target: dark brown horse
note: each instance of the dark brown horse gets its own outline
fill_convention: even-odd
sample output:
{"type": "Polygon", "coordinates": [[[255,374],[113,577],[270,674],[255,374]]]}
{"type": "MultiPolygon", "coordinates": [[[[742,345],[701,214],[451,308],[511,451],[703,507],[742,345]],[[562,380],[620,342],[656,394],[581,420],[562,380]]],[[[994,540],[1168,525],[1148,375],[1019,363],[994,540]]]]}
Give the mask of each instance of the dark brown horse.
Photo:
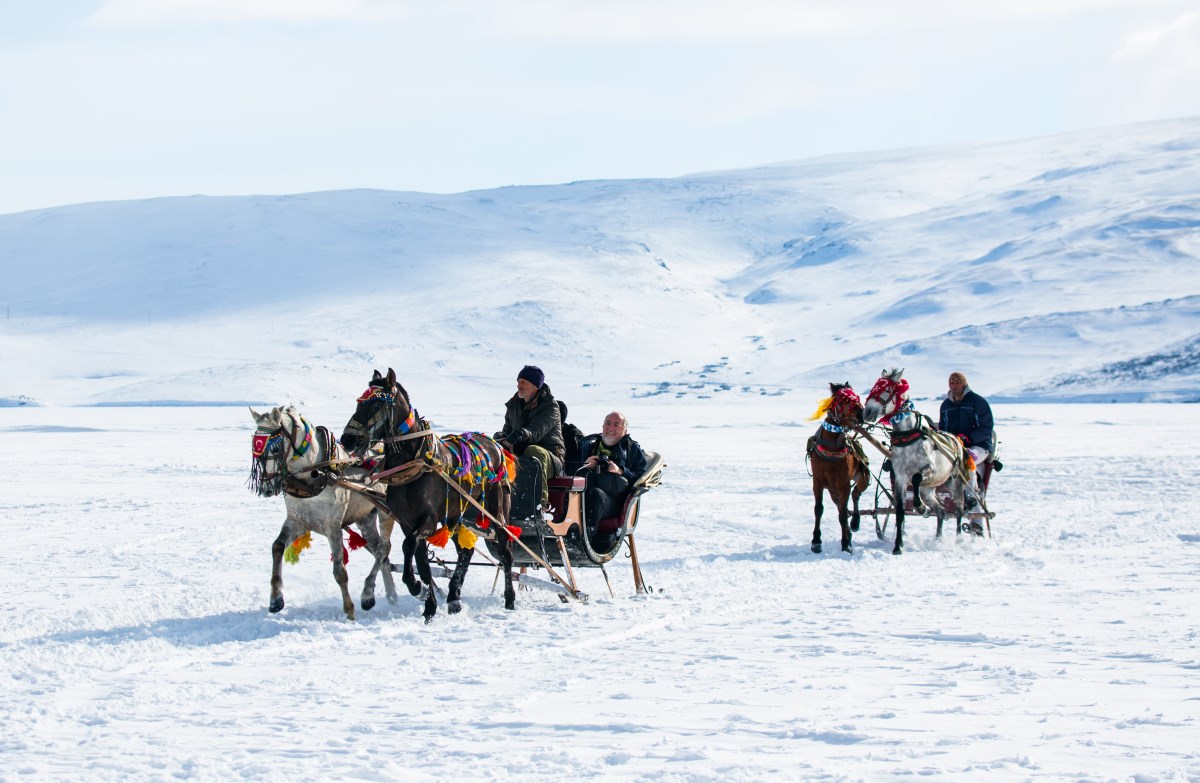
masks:
{"type": "Polygon", "coordinates": [[[859,498],[868,485],[869,479],[866,458],[856,440],[849,433],[854,425],[862,423],[863,406],[849,384],[830,383],[831,397],[824,401],[813,419],[825,412],[825,419],[817,433],[809,439],[807,450],[810,459],[813,482],[815,524],[811,548],[814,553],[822,552],[822,544],[820,523],[823,512],[823,495],[826,491],[837,507],[841,532],[841,549],[845,552],[852,552],[852,532],[856,532],[860,527],[859,498]],[[852,517],[848,511],[850,501],[854,504],[852,517]]]}
{"type": "MultiPolygon", "coordinates": [[[[476,433],[438,438],[412,407],[406,390],[397,382],[394,370],[390,369],[385,377],[376,370],[365,393],[359,398],[357,407],[340,440],[350,452],[359,457],[372,442],[383,441],[385,446],[384,482],[388,485],[386,496],[388,508],[404,534],[402,580],[413,596],[419,595],[423,584],[426,594],[423,615],[427,622],[437,613],[437,603],[427,546],[432,535],[452,533],[459,554],[447,591],[447,607],[450,614],[460,611],[461,588],[474,552],[474,530],[491,526],[474,505],[463,499],[464,492],[481,505],[502,525],[506,525],[511,501],[512,458],[492,438],[476,433]]],[[[505,572],[505,609],[515,609],[515,591],[513,587],[511,542],[502,530],[493,530],[500,545],[495,549],[505,572]]],[[[380,531],[387,540],[394,522],[384,518],[380,531]]]]}

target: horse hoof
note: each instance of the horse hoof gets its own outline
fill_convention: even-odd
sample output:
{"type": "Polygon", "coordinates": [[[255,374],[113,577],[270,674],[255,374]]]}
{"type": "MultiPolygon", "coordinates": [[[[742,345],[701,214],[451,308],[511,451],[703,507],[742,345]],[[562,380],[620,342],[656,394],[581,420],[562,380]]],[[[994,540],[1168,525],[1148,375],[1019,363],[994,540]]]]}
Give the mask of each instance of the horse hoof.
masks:
{"type": "Polygon", "coordinates": [[[848,543],[842,545],[841,550],[846,553],[852,553],[852,545],[848,543]]]}
{"type": "Polygon", "coordinates": [[[412,596],[416,597],[421,594],[422,587],[420,583],[416,581],[404,580],[404,584],[412,596]]]}
{"type": "Polygon", "coordinates": [[[892,552],[893,555],[900,555],[904,552],[903,551],[901,547],[895,547],[892,552]]]}
{"type": "Polygon", "coordinates": [[[506,598],[505,603],[505,610],[515,610],[516,606],[515,605],[515,598],[511,599],[506,598]]]}
{"type": "Polygon", "coordinates": [[[372,596],[373,597],[366,597],[362,598],[361,603],[361,608],[365,611],[369,611],[374,607],[376,603],[376,599],[372,596]]]}
{"type": "Polygon", "coordinates": [[[822,553],[822,545],[818,543],[813,543],[810,548],[813,553],[822,553]]]}
{"type": "Polygon", "coordinates": [[[850,524],[850,530],[853,532],[859,532],[860,528],[860,521],[857,519],[853,519],[850,524]]]}
{"type": "Polygon", "coordinates": [[[279,613],[284,607],[285,603],[282,596],[272,600],[269,605],[269,613],[279,613]]]}
{"type": "Polygon", "coordinates": [[[462,611],[462,605],[460,601],[456,600],[448,601],[447,610],[449,614],[456,614],[462,611]]]}

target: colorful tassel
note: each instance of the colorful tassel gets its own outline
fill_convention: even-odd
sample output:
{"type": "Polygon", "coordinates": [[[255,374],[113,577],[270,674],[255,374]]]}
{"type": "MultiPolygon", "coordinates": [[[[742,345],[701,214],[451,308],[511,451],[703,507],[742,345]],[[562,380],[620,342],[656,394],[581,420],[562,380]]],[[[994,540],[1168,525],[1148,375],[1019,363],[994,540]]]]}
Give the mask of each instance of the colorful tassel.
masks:
{"type": "Polygon", "coordinates": [[[471,529],[464,525],[460,525],[456,534],[456,539],[459,546],[465,549],[470,549],[474,548],[478,537],[471,529]]]}
{"type": "Polygon", "coordinates": [[[304,534],[298,537],[285,549],[284,558],[289,564],[294,564],[298,563],[300,553],[307,549],[311,546],[311,542],[312,536],[311,531],[306,531],[304,534]]]}
{"type": "Polygon", "coordinates": [[[513,525],[509,525],[505,527],[509,533],[515,538],[519,538],[522,533],[522,528],[519,526],[513,525]]]}
{"type": "Polygon", "coordinates": [[[427,539],[428,543],[437,547],[445,547],[449,540],[450,534],[450,530],[446,527],[441,527],[427,539]]]}
{"type": "Polygon", "coordinates": [[[349,548],[352,550],[356,550],[366,546],[366,541],[360,534],[353,530],[349,530],[349,548]]]}
{"type": "Polygon", "coordinates": [[[830,396],[821,401],[815,413],[809,417],[808,421],[814,421],[827,415],[830,408],[832,407],[834,400],[834,396],[830,396]]]}

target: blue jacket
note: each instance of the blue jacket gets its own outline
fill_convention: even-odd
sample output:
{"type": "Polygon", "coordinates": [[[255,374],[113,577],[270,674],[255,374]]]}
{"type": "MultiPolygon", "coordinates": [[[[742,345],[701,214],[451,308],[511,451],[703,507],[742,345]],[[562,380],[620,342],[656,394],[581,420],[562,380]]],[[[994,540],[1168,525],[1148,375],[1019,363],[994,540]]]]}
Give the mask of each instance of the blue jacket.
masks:
{"type": "MultiPolygon", "coordinates": [[[[639,444],[626,435],[610,448],[612,461],[622,468],[622,474],[631,485],[637,481],[647,470],[647,461],[639,444]]],[[[598,453],[597,444],[601,442],[602,436],[598,434],[593,434],[584,438],[580,445],[579,456],[582,462],[594,454],[598,453]]]]}
{"type": "Polygon", "coordinates": [[[963,397],[957,402],[953,402],[948,395],[941,404],[939,422],[939,429],[957,435],[966,435],[967,445],[982,448],[990,452],[992,447],[993,426],[993,416],[989,405],[984,398],[965,387],[963,397]]]}

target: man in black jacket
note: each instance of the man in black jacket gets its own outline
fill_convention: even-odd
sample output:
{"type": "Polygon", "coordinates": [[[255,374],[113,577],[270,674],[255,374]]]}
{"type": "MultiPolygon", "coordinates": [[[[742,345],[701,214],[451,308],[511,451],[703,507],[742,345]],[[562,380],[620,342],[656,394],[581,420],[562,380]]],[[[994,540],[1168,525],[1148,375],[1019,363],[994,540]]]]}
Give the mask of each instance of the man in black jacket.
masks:
{"type": "MultiPolygon", "coordinates": [[[[950,374],[948,381],[949,390],[940,407],[939,429],[958,436],[975,461],[977,470],[980,474],[992,448],[993,428],[993,416],[989,405],[984,398],[970,389],[964,373],[956,371],[950,374]]],[[[977,478],[976,488],[981,489],[977,478]]]]}
{"type": "Polygon", "coordinates": [[[495,439],[517,456],[530,456],[538,462],[542,475],[540,502],[542,509],[548,508],[548,480],[562,471],[565,455],[559,407],[544,379],[544,372],[535,366],[527,365],[518,373],[517,392],[506,404],[504,430],[495,434],[495,439]]]}
{"type": "Polygon", "coordinates": [[[629,436],[627,419],[621,412],[613,411],[604,418],[603,432],[587,436],[580,445],[580,456],[585,458],[582,467],[588,469],[587,512],[589,521],[598,522],[619,512],[620,504],[631,485],[643,475],[647,468],[647,460],[640,445],[629,436]]]}

